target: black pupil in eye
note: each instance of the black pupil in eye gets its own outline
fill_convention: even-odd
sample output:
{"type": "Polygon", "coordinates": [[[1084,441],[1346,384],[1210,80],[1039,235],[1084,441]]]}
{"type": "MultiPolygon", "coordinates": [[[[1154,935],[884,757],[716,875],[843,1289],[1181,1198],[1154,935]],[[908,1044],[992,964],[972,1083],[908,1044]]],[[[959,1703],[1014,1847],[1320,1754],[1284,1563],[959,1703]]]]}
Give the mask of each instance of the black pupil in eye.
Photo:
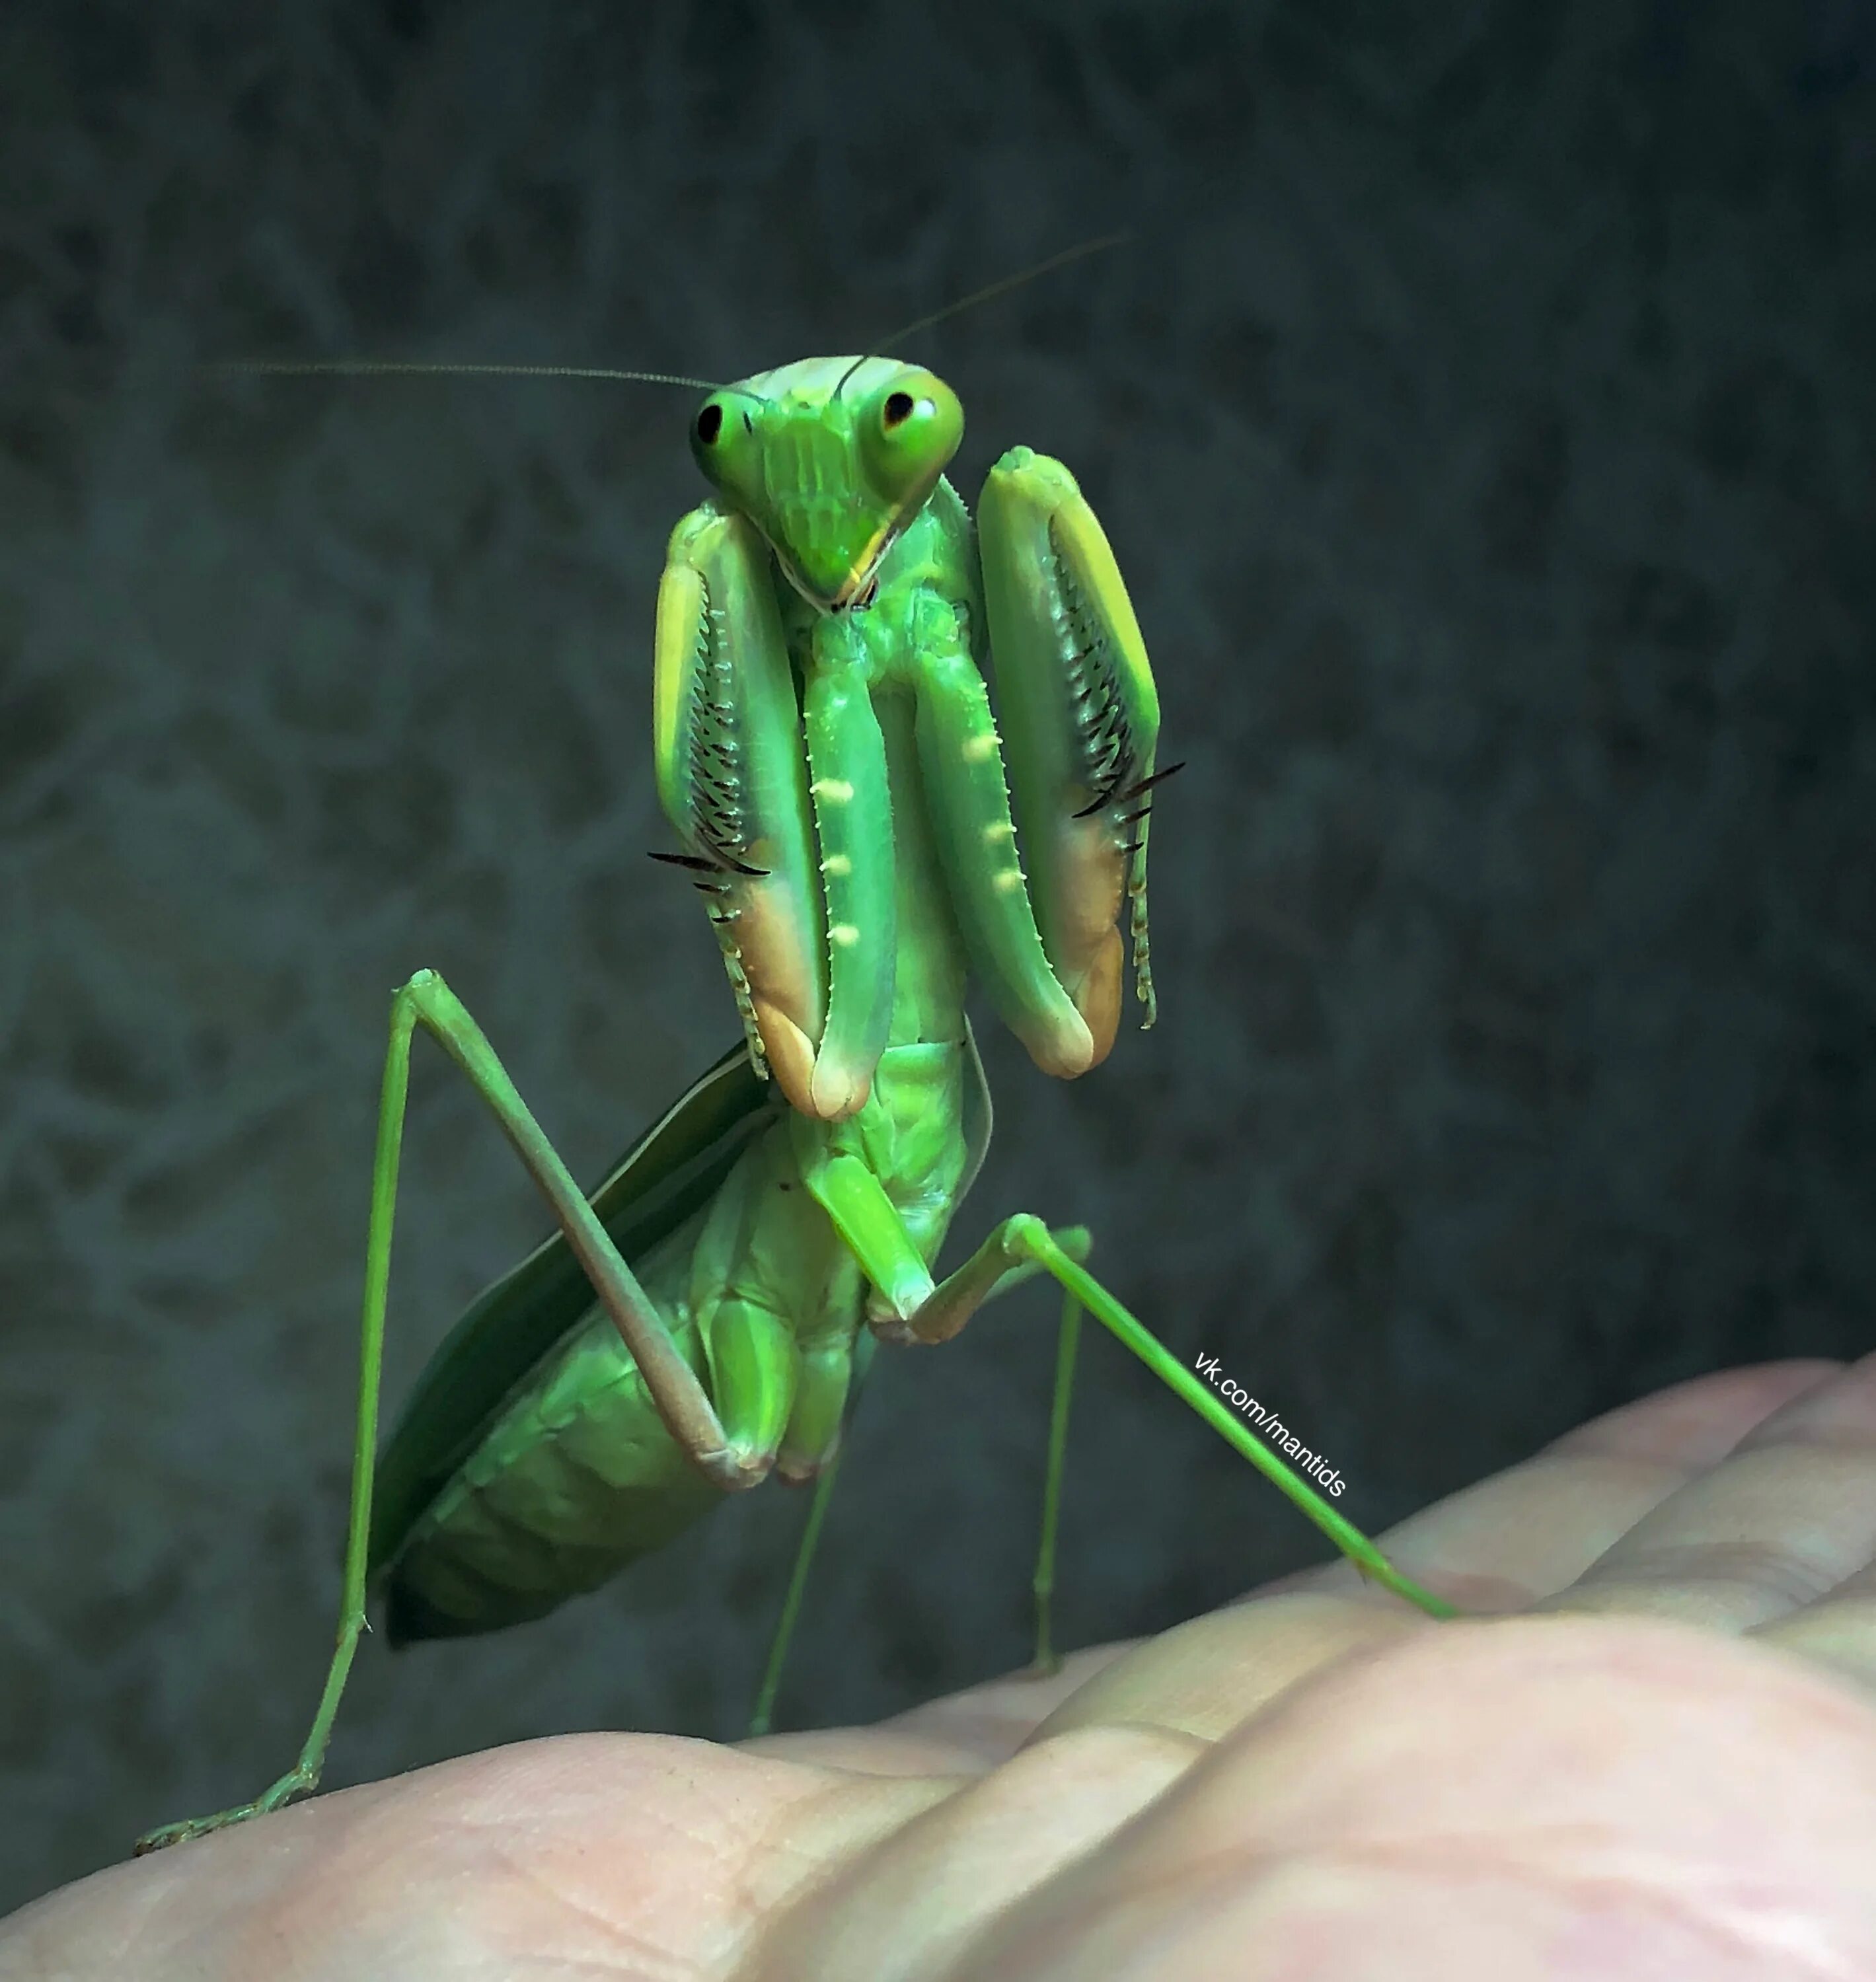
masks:
{"type": "Polygon", "coordinates": [[[699,439],[706,445],[715,443],[721,429],[723,415],[721,406],[715,402],[706,405],[697,418],[696,431],[699,439]]]}
{"type": "Polygon", "coordinates": [[[883,411],[884,425],[890,429],[903,422],[913,411],[914,402],[911,395],[903,391],[895,391],[886,398],[883,411]]]}

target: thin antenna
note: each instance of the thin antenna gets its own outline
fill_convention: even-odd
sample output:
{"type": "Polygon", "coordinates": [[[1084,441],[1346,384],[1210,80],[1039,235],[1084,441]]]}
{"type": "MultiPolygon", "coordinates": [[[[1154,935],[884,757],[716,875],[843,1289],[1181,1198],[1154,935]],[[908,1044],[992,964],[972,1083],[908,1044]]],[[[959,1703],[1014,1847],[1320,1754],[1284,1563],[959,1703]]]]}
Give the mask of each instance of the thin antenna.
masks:
{"type": "Polygon", "coordinates": [[[229,360],[209,362],[199,369],[215,373],[282,375],[493,375],[633,382],[689,388],[708,392],[732,389],[707,380],[663,372],[549,364],[506,364],[366,359],[309,361],[229,360]]]}
{"type": "Polygon", "coordinates": [[[1001,279],[898,328],[873,342],[867,354],[855,361],[838,382],[833,396],[838,399],[845,385],[870,355],[884,350],[910,336],[998,297],[1084,257],[1122,245],[1133,238],[1135,230],[1130,228],[1084,240],[1008,276],[1001,279]]]}
{"type": "MultiPolygon", "coordinates": [[[[665,372],[596,366],[368,359],[319,360],[212,360],[197,369],[215,374],[284,376],[498,376],[649,383],[713,392],[731,391],[765,405],[766,399],[743,386],[665,372]]],[[[1135,230],[1127,229],[1083,241],[900,327],[873,343],[875,352],[996,298],[1076,261],[1131,240],[1135,230]]],[[[833,391],[836,399],[866,358],[863,355],[842,376],[833,391]]]]}
{"type": "MultiPolygon", "coordinates": [[[[285,376],[392,376],[396,375],[498,376],[636,382],[686,388],[708,392],[733,392],[764,405],[769,402],[746,387],[664,372],[595,366],[360,359],[322,360],[211,360],[197,369],[215,374],[285,376]]],[[[833,396],[836,400],[866,357],[904,339],[999,297],[1069,264],[1131,240],[1136,230],[1129,228],[1084,240],[910,322],[873,342],[870,352],[856,359],[836,385],[833,396]]]]}
{"type": "Polygon", "coordinates": [[[1127,229],[1088,239],[1060,252],[1016,273],[1002,279],[899,328],[877,342],[880,348],[889,345],[997,297],[1083,258],[1123,244],[1133,238],[1133,229],[1127,229]]]}

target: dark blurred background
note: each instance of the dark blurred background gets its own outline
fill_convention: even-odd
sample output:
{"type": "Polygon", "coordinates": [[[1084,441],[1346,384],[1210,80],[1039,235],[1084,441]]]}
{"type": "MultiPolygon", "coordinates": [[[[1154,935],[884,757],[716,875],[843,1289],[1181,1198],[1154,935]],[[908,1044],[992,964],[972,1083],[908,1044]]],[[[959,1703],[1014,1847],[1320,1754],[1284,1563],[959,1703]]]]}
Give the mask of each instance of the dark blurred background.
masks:
{"type": "MultiPolygon", "coordinates": [[[[1017,439],[1073,466],[1114,541],[1156,659],[1170,787],[1154,835],[1155,956],[1164,1017],[1073,1087],[986,1031],[1000,1111],[993,1162],[958,1223],[1027,1207],[1087,1221],[1099,1266],[1182,1356],[1214,1353],[1349,1482],[1348,1513],[1381,1524],[1528,1452],[1587,1415],[1699,1371],[1870,1346],[1876,1009],[1876,9],[1867,0],[692,0],[692,5],[12,3],[0,15],[0,1907],[122,1854],[141,1827],[245,1796],[296,1751],[323,1673],[337,1593],[372,1107],[389,989],[419,965],[442,968],[480,1017],[576,1171],[590,1175],[735,1035],[733,1013],[703,918],[682,880],[644,857],[669,836],[649,778],[651,606],[664,542],[698,492],[681,392],[498,382],[205,380],[200,360],[268,354],[598,362],[725,377],[858,346],[901,322],[1090,234],[1134,225],[1134,244],[908,341],[963,397],[960,481],[1017,439]]],[[[783,1706],[792,1723],[877,1715],[1020,1663],[1053,1304],[1040,1293],[982,1317],[958,1345],[882,1357],[783,1706]]],[[[332,1753],[332,1784],[529,1734],[594,1727],[733,1732],[744,1713],[803,1506],[769,1490],[726,1509],[674,1557],[510,1637],[396,1657],[368,1642],[332,1753]]],[[[1312,1532],[1136,1366],[1091,1340],[1070,1466],[1062,1627],[1070,1643],[1162,1626],[1322,1553],[1312,1532]]],[[[460,1303],[542,1225],[529,1187],[461,1083],[424,1059],[407,1142],[388,1392],[406,1387],[460,1303]]]]}

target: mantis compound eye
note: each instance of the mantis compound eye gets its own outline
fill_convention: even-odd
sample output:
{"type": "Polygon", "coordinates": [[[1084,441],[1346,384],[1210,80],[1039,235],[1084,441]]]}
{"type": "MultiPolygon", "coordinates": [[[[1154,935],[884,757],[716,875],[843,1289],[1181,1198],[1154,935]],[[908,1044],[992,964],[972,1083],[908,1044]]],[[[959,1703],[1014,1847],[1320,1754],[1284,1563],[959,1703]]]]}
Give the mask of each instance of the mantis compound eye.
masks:
{"type": "Polygon", "coordinates": [[[721,429],[724,412],[720,404],[713,401],[706,405],[698,415],[696,427],[697,439],[703,445],[708,446],[714,444],[721,429]]]}
{"type": "Polygon", "coordinates": [[[963,434],[963,412],[954,392],[933,374],[916,368],[904,368],[884,383],[858,422],[856,437],[869,484],[888,503],[913,506],[921,502],[955,452],[963,434]]]}

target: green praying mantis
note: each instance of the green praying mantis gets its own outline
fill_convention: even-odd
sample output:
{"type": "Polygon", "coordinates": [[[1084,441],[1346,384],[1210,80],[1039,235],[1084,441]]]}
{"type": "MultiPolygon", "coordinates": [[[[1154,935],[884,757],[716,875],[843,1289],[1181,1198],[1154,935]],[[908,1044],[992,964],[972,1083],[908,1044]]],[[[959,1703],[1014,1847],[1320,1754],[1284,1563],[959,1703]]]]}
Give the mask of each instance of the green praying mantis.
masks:
{"type": "Polygon", "coordinates": [[[1082,1311],[1093,1314],[1374,1579],[1436,1617],[1450,1615],[1270,1450],[1086,1270],[1089,1233],[1014,1214],[943,1280],[933,1263],[988,1145],[991,1102],[963,1006],[973,977],[1043,1072],[1071,1079],[1101,1063],[1117,1038],[1129,945],[1143,1026],[1153,1023],[1145,875],[1160,715],[1144,642],[1107,538],[1066,467],[1018,445],[991,469],[973,522],[945,474],[964,429],[959,397],[929,369],[870,354],[803,361],[710,389],[691,425],[692,450],[713,492],[673,532],[656,604],[654,734],[658,794],[683,850],[667,855],[702,891],[742,1019],[744,1041],[693,1085],[588,1196],[576,1186],[471,1016],[436,972],[421,969],[393,997],[372,1173],[355,1450],[338,1640],[312,1725],[295,1766],[250,1803],[150,1832],[138,1849],[153,1850],[267,1811],[314,1787],[372,1593],[392,1643],[486,1631],[533,1618],[601,1583],[771,1472],[818,1485],[755,1717],[766,1729],[853,1390],[875,1343],[948,1341],[985,1301],[1041,1273],[1063,1290],[1037,1594],[1037,1666],[1052,1663],[1048,1600],[1070,1383],[1082,1311]],[[379,1383],[409,1050],[421,1027],[472,1082],[551,1207],[558,1232],[475,1301],[433,1357],[380,1453],[379,1383]]]}

